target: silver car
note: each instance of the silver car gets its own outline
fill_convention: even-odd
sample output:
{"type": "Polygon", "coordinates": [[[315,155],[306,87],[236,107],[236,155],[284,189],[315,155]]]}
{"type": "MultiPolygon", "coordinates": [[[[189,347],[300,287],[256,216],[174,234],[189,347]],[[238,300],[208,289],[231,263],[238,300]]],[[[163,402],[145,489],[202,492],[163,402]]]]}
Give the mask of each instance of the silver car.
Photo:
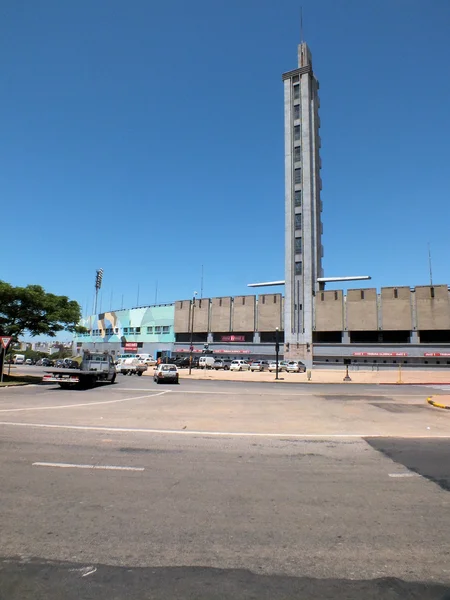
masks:
{"type": "Polygon", "coordinates": [[[269,364],[268,361],[260,360],[259,361],[255,361],[251,363],[250,368],[251,371],[263,371],[269,368],[269,364]]]}
{"type": "MultiPolygon", "coordinates": [[[[278,370],[279,372],[286,371],[287,369],[287,361],[282,361],[278,363],[278,370]]],[[[276,361],[271,361],[268,367],[269,372],[275,372],[276,370],[276,361]]]]}
{"type": "Polygon", "coordinates": [[[289,361],[285,367],[286,372],[291,373],[296,373],[305,372],[306,368],[304,364],[300,361],[289,361]]]}

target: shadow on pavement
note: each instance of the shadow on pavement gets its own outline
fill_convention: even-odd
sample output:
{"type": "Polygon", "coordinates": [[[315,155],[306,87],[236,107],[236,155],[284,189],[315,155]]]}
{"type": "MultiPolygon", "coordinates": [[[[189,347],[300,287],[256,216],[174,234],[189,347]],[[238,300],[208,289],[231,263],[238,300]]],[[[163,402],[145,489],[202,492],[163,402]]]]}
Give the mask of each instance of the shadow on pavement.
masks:
{"type": "Polygon", "coordinates": [[[408,469],[434,482],[446,491],[450,491],[450,445],[447,440],[442,439],[420,438],[403,439],[401,438],[380,438],[366,438],[365,440],[369,445],[395,462],[402,464],[408,469]]]}
{"type": "Polygon", "coordinates": [[[393,578],[387,578],[364,581],[360,580],[318,579],[272,575],[259,575],[246,570],[209,568],[205,567],[164,567],[132,568],[44,561],[38,560],[3,559],[0,563],[0,600],[61,600],[89,599],[164,600],[193,599],[222,600],[226,599],[291,600],[297,599],[314,600],[380,600],[416,599],[425,600],[450,600],[450,588],[439,584],[422,582],[408,582],[393,578]]]}

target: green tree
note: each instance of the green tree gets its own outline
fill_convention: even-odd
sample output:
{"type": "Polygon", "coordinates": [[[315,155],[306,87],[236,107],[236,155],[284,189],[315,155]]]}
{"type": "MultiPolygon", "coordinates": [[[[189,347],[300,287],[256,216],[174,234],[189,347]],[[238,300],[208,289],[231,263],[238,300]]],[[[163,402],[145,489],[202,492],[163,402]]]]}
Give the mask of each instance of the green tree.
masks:
{"type": "Polygon", "coordinates": [[[15,287],[0,280],[0,335],[12,336],[16,340],[26,331],[32,336],[43,335],[54,337],[61,331],[74,332],[84,330],[78,325],[81,318],[81,309],[78,302],[69,300],[68,296],[59,296],[46,292],[40,285],[29,285],[25,287],[15,287]]]}
{"type": "MultiPolygon", "coordinates": [[[[81,317],[81,309],[79,304],[65,296],[59,296],[46,292],[40,285],[29,285],[25,287],[15,287],[0,280],[0,335],[12,336],[15,341],[26,332],[32,336],[43,335],[54,337],[61,331],[84,332],[85,328],[78,326],[81,317]]],[[[4,353],[2,352],[0,359],[1,364],[3,361],[4,353]]]]}

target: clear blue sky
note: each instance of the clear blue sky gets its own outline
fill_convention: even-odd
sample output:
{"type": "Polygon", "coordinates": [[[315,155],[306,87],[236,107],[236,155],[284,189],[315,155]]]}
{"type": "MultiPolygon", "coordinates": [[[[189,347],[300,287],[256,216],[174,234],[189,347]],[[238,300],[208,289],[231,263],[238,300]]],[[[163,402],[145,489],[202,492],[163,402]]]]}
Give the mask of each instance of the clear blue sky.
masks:
{"type": "MultiPolygon", "coordinates": [[[[154,1],[80,0],[76,2],[19,0],[1,3],[0,12],[0,66],[2,77],[0,155],[1,232],[2,248],[0,278],[16,285],[40,283],[49,291],[67,295],[92,309],[95,268],[104,268],[102,309],[115,308],[136,305],[138,284],[141,304],[154,302],[157,280],[159,301],[184,299],[200,288],[201,264],[204,268],[204,297],[248,293],[247,282],[284,278],[283,235],[284,221],[283,102],[282,73],[295,68],[299,29],[299,0],[190,0],[154,1]]],[[[303,0],[304,36],[312,51],[314,69],[320,81],[325,275],[371,274],[373,285],[415,285],[428,283],[427,241],[431,242],[435,283],[449,283],[450,101],[450,2],[446,0],[341,0],[303,0]]]]}

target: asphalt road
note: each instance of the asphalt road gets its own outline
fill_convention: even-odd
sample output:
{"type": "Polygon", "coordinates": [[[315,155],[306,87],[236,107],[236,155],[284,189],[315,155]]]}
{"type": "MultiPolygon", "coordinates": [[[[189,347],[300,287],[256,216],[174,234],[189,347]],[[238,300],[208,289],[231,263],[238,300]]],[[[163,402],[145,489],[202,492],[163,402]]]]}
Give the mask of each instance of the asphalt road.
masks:
{"type": "Polygon", "coordinates": [[[75,598],[142,599],[206,598],[283,599],[450,599],[449,490],[450,475],[449,414],[426,405],[424,389],[412,387],[404,397],[395,387],[359,386],[346,395],[340,386],[316,386],[313,394],[291,386],[285,391],[269,384],[239,384],[190,381],[178,386],[157,386],[148,378],[119,378],[119,384],[83,392],[66,392],[52,386],[0,390],[0,466],[2,510],[0,549],[0,600],[75,598]],[[276,435],[275,427],[290,428],[298,433],[276,435]],[[374,431],[367,439],[351,431],[374,431]],[[258,435],[247,435],[252,424],[258,435]]]}

